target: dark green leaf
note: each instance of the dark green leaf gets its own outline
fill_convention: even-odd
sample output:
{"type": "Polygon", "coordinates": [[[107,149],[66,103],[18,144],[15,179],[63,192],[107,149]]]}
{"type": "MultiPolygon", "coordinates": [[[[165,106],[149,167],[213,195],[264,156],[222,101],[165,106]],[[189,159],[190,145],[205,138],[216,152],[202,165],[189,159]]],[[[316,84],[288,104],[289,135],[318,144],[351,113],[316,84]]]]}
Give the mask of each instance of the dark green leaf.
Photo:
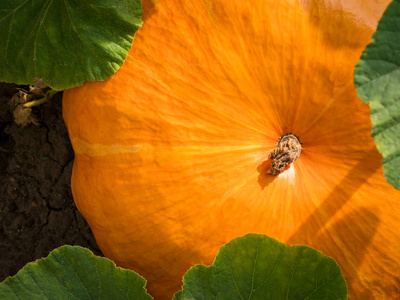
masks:
{"type": "Polygon", "coordinates": [[[145,290],[146,281],[133,271],[117,268],[113,262],[105,258],[100,257],[96,257],[88,250],[84,248],[76,246],[64,246],[59,249],[51,252],[48,257],[26,265],[16,276],[7,278],[4,282],[0,284],[0,299],[5,299],[9,300],[18,299],[24,300],[47,299],[148,299],[153,299],[145,290]]]}
{"type": "Polygon", "coordinates": [[[85,81],[105,80],[116,72],[124,61],[132,43],[134,34],[142,23],[140,19],[142,13],[141,0],[0,0],[0,81],[12,82],[20,84],[32,84],[35,78],[43,79],[44,83],[58,90],[80,85],[85,81]]]}
{"type": "Polygon", "coordinates": [[[372,42],[367,46],[360,59],[355,69],[354,78],[358,96],[371,106],[372,134],[377,147],[383,156],[383,167],[386,178],[390,184],[400,190],[400,75],[400,0],[395,0],[388,7],[379,23],[376,33],[373,36],[372,42]]]}
{"type": "Polygon", "coordinates": [[[224,299],[229,300],[258,299],[262,300],[269,299],[279,300],[284,299],[347,299],[347,287],[340,268],[333,259],[325,256],[316,250],[306,246],[297,245],[293,246],[286,245],[264,235],[249,234],[243,237],[238,238],[221,247],[219,252],[213,264],[209,267],[198,265],[190,269],[183,278],[183,289],[174,296],[174,300],[193,299],[224,299]]]}

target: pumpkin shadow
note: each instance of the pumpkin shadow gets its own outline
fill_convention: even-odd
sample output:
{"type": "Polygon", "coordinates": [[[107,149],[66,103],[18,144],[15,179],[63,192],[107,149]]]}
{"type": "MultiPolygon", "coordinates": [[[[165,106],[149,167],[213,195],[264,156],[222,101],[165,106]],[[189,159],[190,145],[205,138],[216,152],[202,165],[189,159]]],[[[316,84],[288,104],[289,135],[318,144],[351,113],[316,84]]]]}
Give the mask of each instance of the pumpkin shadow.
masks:
{"type": "Polygon", "coordinates": [[[314,236],[318,235],[318,230],[324,227],[329,221],[349,200],[352,196],[381,166],[381,161],[376,159],[376,155],[380,155],[375,148],[373,148],[362,156],[358,162],[348,173],[335,187],[325,200],[323,200],[320,205],[314,211],[290,237],[287,242],[290,243],[294,243],[298,242],[297,237],[301,233],[309,231],[312,228],[317,228],[317,232],[310,233],[314,236]],[[320,216],[324,216],[324,224],[322,221],[320,216]],[[338,195],[342,195],[339,198],[338,195]]]}
{"type": "Polygon", "coordinates": [[[143,10],[142,21],[145,22],[149,19],[157,12],[157,8],[156,6],[158,2],[158,0],[142,0],[142,8],[143,10]]]}
{"type": "Polygon", "coordinates": [[[268,159],[264,161],[257,167],[257,171],[259,172],[258,180],[257,181],[263,191],[270,183],[271,183],[279,177],[277,176],[275,176],[268,173],[267,171],[270,169],[272,161],[271,159],[268,159]]]}
{"type": "MultiPolygon", "coordinates": [[[[301,244],[305,242],[301,238],[306,232],[309,237],[316,237],[310,239],[311,246],[336,259],[340,259],[344,256],[342,250],[338,247],[333,248],[327,246],[335,244],[328,232],[329,229],[336,234],[340,235],[342,242],[347,240],[352,252],[356,258],[355,264],[353,263],[352,269],[346,270],[349,291],[351,291],[353,285],[358,280],[356,268],[361,265],[365,257],[367,247],[370,243],[375,233],[380,220],[376,213],[378,207],[361,207],[349,213],[332,225],[329,224],[330,219],[336,215],[351,198],[354,193],[377,171],[381,168],[381,161],[375,158],[378,154],[375,147],[362,156],[358,162],[336,186],[328,196],[289,238],[286,242],[289,244],[301,244]],[[362,239],[354,238],[361,235],[362,239]],[[329,228],[324,231],[323,228],[329,228]],[[331,243],[327,242],[332,239],[331,243]]],[[[346,261],[338,261],[338,263],[350,268],[346,261]]],[[[366,296],[369,291],[365,291],[366,296]]],[[[370,299],[367,297],[361,299],[370,299]]]]}
{"type": "MultiPolygon", "coordinates": [[[[142,234],[151,237],[152,241],[147,243],[148,247],[145,256],[154,260],[153,268],[139,268],[138,266],[130,268],[135,271],[147,280],[146,288],[148,293],[156,299],[172,299],[174,294],[182,289],[183,284],[182,280],[185,273],[192,267],[198,264],[211,264],[212,262],[205,262],[203,258],[204,254],[196,247],[192,247],[176,238],[176,235],[171,235],[170,231],[164,227],[153,223],[150,227],[143,223],[143,227],[139,227],[135,229],[137,234],[142,234]],[[156,261],[165,261],[170,263],[168,264],[158,265],[156,261]],[[159,276],[160,272],[164,276],[159,276]],[[160,251],[163,255],[159,255],[160,251]],[[176,275],[180,273],[180,277],[176,275]]],[[[154,184],[147,192],[151,193],[157,202],[167,202],[167,200],[154,184]]],[[[177,203],[170,203],[158,211],[154,212],[155,217],[164,211],[167,215],[168,210],[178,205],[177,203]]],[[[193,216],[199,212],[193,210],[193,216]]],[[[199,237],[198,244],[203,243],[199,237]]],[[[187,215],[188,220],[193,218],[189,215],[187,215]]]]}
{"type": "Polygon", "coordinates": [[[343,47],[343,45],[347,45],[350,47],[359,47],[360,43],[360,38],[367,43],[372,35],[372,30],[368,31],[364,24],[360,24],[359,20],[355,17],[354,12],[345,10],[341,7],[335,7],[332,5],[322,4],[321,1],[313,0],[311,1],[303,2],[302,8],[308,12],[310,24],[318,31],[321,33],[323,43],[328,44],[332,47],[336,48],[343,47]],[[340,28],[341,33],[339,36],[333,28],[340,28]],[[354,40],[354,36],[360,37],[354,40]]]}
{"type": "Polygon", "coordinates": [[[353,210],[337,221],[332,225],[327,227],[311,241],[312,246],[326,255],[330,256],[335,259],[342,268],[342,272],[347,283],[349,295],[356,295],[361,299],[372,299],[371,292],[368,288],[364,287],[360,281],[358,270],[365,258],[366,252],[375,234],[380,222],[379,213],[379,209],[374,206],[369,207],[361,207],[353,210]],[[341,240],[347,249],[342,249],[339,245],[336,247],[332,247],[337,239],[341,240]],[[345,258],[350,256],[354,259],[350,261],[345,258]],[[357,292],[353,289],[356,287],[357,292]]]}

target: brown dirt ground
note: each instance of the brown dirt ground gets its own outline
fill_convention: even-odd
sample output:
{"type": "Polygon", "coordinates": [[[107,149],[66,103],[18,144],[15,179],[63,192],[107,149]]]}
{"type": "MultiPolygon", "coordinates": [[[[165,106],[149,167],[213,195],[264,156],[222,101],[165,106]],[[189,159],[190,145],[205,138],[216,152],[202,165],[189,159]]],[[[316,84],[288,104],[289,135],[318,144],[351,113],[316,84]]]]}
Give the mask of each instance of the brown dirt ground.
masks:
{"type": "Polygon", "coordinates": [[[61,108],[61,92],[53,97],[51,101],[34,108],[33,112],[39,122],[39,126],[30,124],[22,128],[13,122],[13,106],[8,103],[13,94],[17,92],[18,85],[0,83],[0,233],[0,282],[9,276],[14,275],[27,263],[46,256],[55,248],[65,244],[85,246],[96,254],[102,255],[87,224],[74,205],[70,187],[70,179],[74,155],[62,117],[61,108]]]}

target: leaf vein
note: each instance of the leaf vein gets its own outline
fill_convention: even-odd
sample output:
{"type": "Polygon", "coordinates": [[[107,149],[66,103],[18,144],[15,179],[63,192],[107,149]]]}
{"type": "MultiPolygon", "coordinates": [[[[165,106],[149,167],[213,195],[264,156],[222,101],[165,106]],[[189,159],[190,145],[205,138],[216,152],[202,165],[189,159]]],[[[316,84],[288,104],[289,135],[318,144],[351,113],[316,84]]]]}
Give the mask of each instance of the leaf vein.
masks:
{"type": "Polygon", "coordinates": [[[82,280],[81,279],[72,267],[69,262],[67,258],[64,254],[65,253],[61,253],[64,257],[67,264],[72,271],[72,272],[79,281],[81,284],[81,285],[85,291],[89,299],[91,299],[91,297],[82,280]]]}
{"type": "Polygon", "coordinates": [[[369,79],[369,81],[365,83],[358,86],[358,88],[364,87],[379,79],[391,79],[386,77],[391,76],[391,74],[395,72],[400,71],[400,67],[398,65],[397,67],[393,69],[386,73],[385,73],[373,78],[374,79],[369,79]]]}
{"type": "Polygon", "coordinates": [[[230,263],[229,262],[229,266],[232,278],[235,285],[237,291],[241,299],[244,300],[243,296],[241,294],[237,285],[237,283],[234,277],[232,267],[230,263]]]}
{"type": "Polygon", "coordinates": [[[296,269],[297,266],[300,260],[301,256],[302,253],[300,251],[299,254],[294,266],[293,269],[289,283],[287,290],[286,299],[287,300],[289,299],[289,293],[290,289],[293,279],[296,269]]]}
{"type": "Polygon", "coordinates": [[[267,283],[270,278],[272,277],[276,270],[283,255],[283,251],[281,251],[277,261],[273,270],[269,276],[257,287],[254,289],[256,290],[260,288],[266,283],[267,283]]]}
{"type": "Polygon", "coordinates": [[[316,288],[305,298],[304,299],[304,300],[309,299],[312,295],[314,293],[319,290],[324,286],[331,282],[332,281],[336,278],[338,278],[336,277],[334,278],[332,278],[323,284],[316,288]]]}
{"type": "Polygon", "coordinates": [[[41,28],[44,23],[45,19],[50,8],[53,2],[53,0],[50,0],[50,2],[47,7],[45,11],[42,19],[40,20],[39,25],[36,36],[34,41],[34,45],[33,49],[34,53],[33,59],[34,63],[34,72],[36,76],[37,74],[37,56],[36,58],[37,50],[37,41],[40,31],[41,28]]]}
{"type": "Polygon", "coordinates": [[[253,263],[253,268],[252,281],[251,290],[249,295],[248,300],[250,300],[253,292],[254,290],[254,285],[255,271],[257,263],[258,255],[259,255],[260,239],[262,238],[258,237],[258,241],[256,250],[256,254],[253,263]]]}

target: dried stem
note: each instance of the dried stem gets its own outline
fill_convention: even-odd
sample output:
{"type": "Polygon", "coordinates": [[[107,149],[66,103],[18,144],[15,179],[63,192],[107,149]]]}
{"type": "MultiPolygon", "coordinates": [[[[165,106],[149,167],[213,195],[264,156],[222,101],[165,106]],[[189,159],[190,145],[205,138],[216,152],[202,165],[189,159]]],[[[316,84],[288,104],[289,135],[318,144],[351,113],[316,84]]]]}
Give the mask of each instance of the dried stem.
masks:
{"type": "Polygon", "coordinates": [[[266,172],[275,176],[279,175],[284,169],[300,157],[300,154],[302,150],[301,143],[295,135],[291,134],[287,134],[282,136],[278,142],[277,146],[269,155],[269,157],[272,161],[270,169],[266,172]]]}

